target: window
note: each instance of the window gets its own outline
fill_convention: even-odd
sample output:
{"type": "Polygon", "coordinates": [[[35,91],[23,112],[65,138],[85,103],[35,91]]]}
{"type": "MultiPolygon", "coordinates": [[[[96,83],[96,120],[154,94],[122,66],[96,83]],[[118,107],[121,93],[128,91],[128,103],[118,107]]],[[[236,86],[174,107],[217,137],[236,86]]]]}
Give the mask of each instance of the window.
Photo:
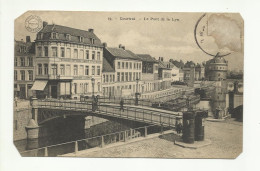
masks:
{"type": "Polygon", "coordinates": [[[84,53],[84,51],[82,50],[80,50],[79,57],[80,59],[84,59],[83,55],[84,53]]]}
{"type": "Polygon", "coordinates": [[[80,93],[82,94],[84,90],[83,89],[83,83],[80,83],[80,93]]]}
{"type": "Polygon", "coordinates": [[[124,81],[124,72],[122,72],[121,75],[121,81],[124,81]]]}
{"type": "Polygon", "coordinates": [[[132,62],[129,63],[129,68],[132,69],[132,62]]]}
{"type": "Polygon", "coordinates": [[[66,52],[66,56],[67,58],[71,58],[71,49],[69,48],[67,48],[66,52]]]}
{"type": "Polygon", "coordinates": [[[129,81],[132,81],[132,72],[129,72],[129,81]]]}
{"type": "Polygon", "coordinates": [[[90,38],[91,44],[94,44],[95,42],[93,38],[90,38]]]}
{"type": "Polygon", "coordinates": [[[14,73],[14,80],[17,80],[17,70],[15,70],[14,73]]]}
{"type": "Polygon", "coordinates": [[[44,56],[47,57],[48,57],[48,47],[44,47],[44,56]]]}
{"type": "Polygon", "coordinates": [[[38,75],[42,75],[42,64],[38,64],[38,75]]]}
{"type": "Polygon", "coordinates": [[[100,60],[100,52],[97,52],[97,60],[100,60]]]}
{"type": "Polygon", "coordinates": [[[38,56],[41,57],[42,57],[42,47],[37,47],[38,56]]]}
{"type": "Polygon", "coordinates": [[[120,62],[118,62],[117,68],[120,69],[120,62]]]}
{"type": "Polygon", "coordinates": [[[57,75],[57,64],[52,64],[51,67],[52,73],[53,75],[57,75]]]}
{"type": "Polygon", "coordinates": [[[79,36],[79,41],[81,42],[85,41],[84,40],[82,36],[79,36]]]}
{"type": "Polygon", "coordinates": [[[72,37],[68,34],[66,34],[66,40],[70,40],[71,38],[72,37]]]}
{"type": "Polygon", "coordinates": [[[113,82],[115,82],[115,75],[113,73],[113,82]]]}
{"type": "Polygon", "coordinates": [[[98,83],[98,91],[102,90],[101,89],[101,86],[99,81],[98,83]]]}
{"type": "Polygon", "coordinates": [[[79,75],[82,76],[84,75],[84,66],[82,65],[80,65],[79,71],[79,75]]]}
{"type": "Polygon", "coordinates": [[[48,75],[48,64],[44,64],[44,75],[48,75]]]}
{"type": "Polygon", "coordinates": [[[23,66],[21,67],[25,66],[25,59],[26,58],[22,57],[20,59],[20,66],[23,66]]]}
{"type": "Polygon", "coordinates": [[[92,60],[95,60],[95,51],[92,51],[92,60]]]}
{"type": "Polygon", "coordinates": [[[92,75],[95,75],[95,66],[92,66],[92,75]]]}
{"type": "Polygon", "coordinates": [[[14,61],[14,66],[18,66],[18,59],[16,57],[14,61]]]}
{"type": "Polygon", "coordinates": [[[25,80],[25,71],[23,70],[20,71],[21,80],[25,80]]]}
{"type": "Polygon", "coordinates": [[[133,74],[133,80],[136,80],[135,71],[133,74]]]}
{"type": "Polygon", "coordinates": [[[88,83],[84,83],[84,93],[87,93],[88,91],[88,83]]]}
{"type": "Polygon", "coordinates": [[[86,50],[86,59],[89,59],[89,50],[86,50]]]}
{"type": "Polygon", "coordinates": [[[128,81],[128,72],[126,72],[125,75],[125,81],[128,81]]]}
{"type": "Polygon", "coordinates": [[[72,57],[77,58],[78,58],[78,49],[74,49],[74,56],[72,57]]]}
{"type": "Polygon", "coordinates": [[[85,66],[85,75],[89,75],[89,66],[85,66]]]}
{"type": "Polygon", "coordinates": [[[97,66],[97,75],[100,75],[101,74],[100,70],[100,66],[97,66]]]}
{"type": "Polygon", "coordinates": [[[107,74],[106,77],[106,82],[109,82],[109,79],[107,78],[109,78],[107,74]]]}
{"type": "Polygon", "coordinates": [[[134,63],[134,69],[136,69],[136,63],[134,63]]]}
{"type": "Polygon", "coordinates": [[[74,94],[77,94],[77,83],[74,83],[74,94]]]}
{"type": "Polygon", "coordinates": [[[28,73],[29,80],[32,81],[33,79],[33,71],[31,70],[29,70],[28,73]]]}
{"type": "Polygon", "coordinates": [[[124,62],[122,62],[122,69],[124,69],[124,62]]]}
{"type": "Polygon", "coordinates": [[[52,39],[57,39],[58,37],[58,33],[52,33],[52,39]]]}
{"type": "Polygon", "coordinates": [[[128,69],[128,62],[126,62],[126,69],[128,69]]]}
{"type": "Polygon", "coordinates": [[[117,76],[117,81],[120,82],[120,73],[118,71],[117,76]]]}
{"type": "Polygon", "coordinates": [[[60,75],[65,75],[65,65],[60,65],[60,75]]]}
{"type": "Polygon", "coordinates": [[[33,65],[33,58],[32,57],[28,57],[28,66],[32,67],[33,65]]]}
{"type": "Polygon", "coordinates": [[[70,65],[66,65],[66,69],[65,70],[66,76],[71,76],[71,66],[70,65]]]}
{"type": "Polygon", "coordinates": [[[110,80],[108,81],[112,82],[112,75],[110,75],[110,80]]]}
{"type": "Polygon", "coordinates": [[[62,46],[61,49],[61,57],[65,57],[65,50],[62,46]]]}
{"type": "Polygon", "coordinates": [[[78,66],[76,65],[74,65],[74,74],[75,76],[78,75],[78,66]]]}

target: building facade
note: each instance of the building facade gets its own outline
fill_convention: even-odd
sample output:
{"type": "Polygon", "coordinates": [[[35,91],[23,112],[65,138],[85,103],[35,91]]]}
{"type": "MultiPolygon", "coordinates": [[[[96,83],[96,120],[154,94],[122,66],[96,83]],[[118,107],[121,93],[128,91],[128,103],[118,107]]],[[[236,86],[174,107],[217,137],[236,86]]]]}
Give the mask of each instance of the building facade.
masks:
{"type": "Polygon", "coordinates": [[[159,90],[163,90],[171,88],[172,76],[172,72],[171,68],[167,67],[167,62],[166,64],[163,60],[163,57],[159,57],[159,71],[158,69],[159,75],[159,79],[161,80],[159,90]]]}
{"type": "Polygon", "coordinates": [[[214,58],[206,62],[205,73],[206,76],[205,76],[207,80],[212,81],[217,81],[226,80],[227,77],[228,63],[223,57],[221,57],[217,54],[214,58]]]}
{"type": "MultiPolygon", "coordinates": [[[[119,46],[118,48],[105,47],[104,50],[104,59],[105,57],[108,63],[114,70],[115,79],[114,80],[115,84],[110,88],[114,90],[112,96],[121,97],[133,97],[136,92],[140,92],[142,89],[142,62],[138,56],[132,52],[128,50],[126,50],[124,46],[120,45],[119,46]]],[[[107,94],[106,92],[103,94],[107,94]]],[[[104,88],[105,84],[103,87],[104,88]]]]}
{"type": "Polygon", "coordinates": [[[38,32],[35,42],[36,60],[36,79],[32,88],[35,92],[37,97],[43,98],[47,97],[52,98],[77,98],[81,95],[90,96],[94,93],[96,95],[101,94],[101,76],[102,66],[103,46],[99,38],[94,34],[94,30],[90,29],[87,31],[53,24],[49,25],[44,22],[42,31],[38,32]]]}
{"type": "Polygon", "coordinates": [[[150,92],[157,91],[159,90],[160,80],[159,81],[158,64],[159,62],[148,54],[138,54],[138,56],[142,62],[142,89],[141,93],[146,93],[150,92]]]}
{"type": "Polygon", "coordinates": [[[31,42],[30,37],[31,36],[27,36],[26,38],[26,42],[25,43],[22,39],[21,41],[16,41],[15,39],[14,62],[14,96],[19,98],[22,99],[26,99],[33,95],[31,89],[33,82],[35,78],[35,74],[34,70],[35,64],[35,52],[34,43],[31,42]]]}

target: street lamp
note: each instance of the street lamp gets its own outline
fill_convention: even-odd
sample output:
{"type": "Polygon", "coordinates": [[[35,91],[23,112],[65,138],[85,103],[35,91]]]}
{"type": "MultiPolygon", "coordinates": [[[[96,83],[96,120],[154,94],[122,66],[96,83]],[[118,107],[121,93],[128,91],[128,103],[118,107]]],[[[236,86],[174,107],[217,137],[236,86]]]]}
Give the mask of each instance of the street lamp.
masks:
{"type": "Polygon", "coordinates": [[[137,78],[136,80],[137,86],[136,87],[135,100],[135,105],[138,106],[138,94],[139,96],[138,89],[138,84],[140,79],[137,78]]]}
{"type": "Polygon", "coordinates": [[[94,97],[94,91],[95,79],[93,78],[91,78],[92,88],[92,97],[94,97]]]}

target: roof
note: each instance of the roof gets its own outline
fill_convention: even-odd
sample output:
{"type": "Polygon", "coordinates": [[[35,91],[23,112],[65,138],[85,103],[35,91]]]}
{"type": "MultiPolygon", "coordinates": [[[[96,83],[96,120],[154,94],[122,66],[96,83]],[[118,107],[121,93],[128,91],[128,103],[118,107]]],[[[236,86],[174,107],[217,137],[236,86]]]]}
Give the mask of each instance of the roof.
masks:
{"type": "Polygon", "coordinates": [[[91,43],[90,38],[92,38],[96,40],[94,43],[96,45],[102,45],[100,40],[93,32],[85,31],[87,30],[82,30],[65,26],[58,25],[54,24],[51,25],[47,25],[38,33],[45,33],[44,37],[43,35],[43,40],[48,40],[51,38],[51,34],[50,33],[54,32],[59,33],[58,41],[59,40],[63,40],[68,41],[66,38],[66,34],[71,34],[69,35],[73,36],[70,41],[71,42],[78,42],[79,44],[79,39],[73,37],[79,37],[77,36],[83,37],[88,39],[84,39],[84,43],[90,44],[91,43]]]}
{"type": "Polygon", "coordinates": [[[102,72],[115,72],[114,68],[113,68],[109,62],[108,62],[106,58],[103,58],[103,61],[102,72]]]}
{"type": "Polygon", "coordinates": [[[136,60],[140,60],[140,59],[137,55],[132,52],[128,50],[124,50],[123,48],[116,48],[106,47],[105,49],[113,56],[117,58],[131,59],[136,60]]]}
{"type": "Polygon", "coordinates": [[[147,62],[152,62],[157,63],[159,62],[148,54],[137,54],[141,60],[147,62]]]}
{"type": "Polygon", "coordinates": [[[170,64],[168,62],[160,61],[159,62],[158,68],[159,67],[161,69],[169,69],[170,71],[171,68],[166,66],[168,65],[166,64],[170,64]]]}
{"type": "Polygon", "coordinates": [[[183,69],[184,65],[183,63],[176,60],[175,59],[172,63],[177,67],[181,69],[182,67],[183,69]]]}
{"type": "Polygon", "coordinates": [[[196,66],[196,64],[192,61],[187,61],[184,66],[184,68],[191,68],[196,66]]]}

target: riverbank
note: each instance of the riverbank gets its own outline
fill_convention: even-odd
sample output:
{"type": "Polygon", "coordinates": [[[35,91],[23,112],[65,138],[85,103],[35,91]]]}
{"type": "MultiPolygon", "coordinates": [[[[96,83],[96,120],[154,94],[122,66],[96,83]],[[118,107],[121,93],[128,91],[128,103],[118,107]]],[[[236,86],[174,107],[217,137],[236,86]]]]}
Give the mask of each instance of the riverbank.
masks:
{"type": "Polygon", "coordinates": [[[161,158],[235,158],[242,152],[243,122],[238,122],[233,119],[228,119],[222,122],[205,122],[205,137],[212,142],[210,145],[196,149],[190,149],[181,147],[174,144],[174,140],[178,137],[172,132],[165,132],[165,135],[156,134],[149,138],[140,138],[139,141],[137,139],[130,143],[122,143],[114,144],[109,147],[96,149],[91,151],[87,150],[83,151],[79,151],[76,155],[73,153],[62,156],[90,157],[132,157],[161,158]]]}

